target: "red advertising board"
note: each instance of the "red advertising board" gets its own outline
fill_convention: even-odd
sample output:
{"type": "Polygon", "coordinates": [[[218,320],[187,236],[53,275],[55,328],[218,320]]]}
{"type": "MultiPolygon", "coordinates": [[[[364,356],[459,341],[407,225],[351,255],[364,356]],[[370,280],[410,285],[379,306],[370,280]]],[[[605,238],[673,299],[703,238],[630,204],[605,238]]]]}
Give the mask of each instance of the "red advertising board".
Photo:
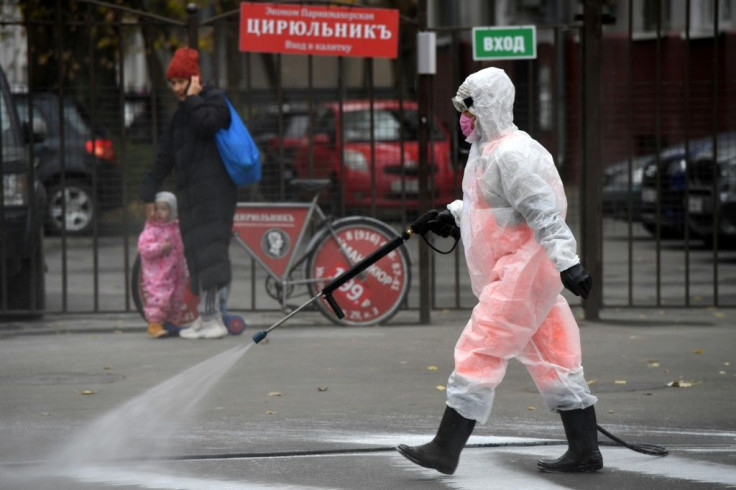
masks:
{"type": "Polygon", "coordinates": [[[278,276],[283,276],[287,269],[310,210],[309,205],[279,206],[251,203],[239,203],[234,216],[233,230],[253,253],[262,260],[264,265],[278,276]]]}
{"type": "Polygon", "coordinates": [[[241,6],[240,37],[240,51],[337,56],[396,58],[399,32],[399,12],[395,9],[375,9],[340,7],[326,7],[290,4],[260,3],[244,2],[241,6]]]}

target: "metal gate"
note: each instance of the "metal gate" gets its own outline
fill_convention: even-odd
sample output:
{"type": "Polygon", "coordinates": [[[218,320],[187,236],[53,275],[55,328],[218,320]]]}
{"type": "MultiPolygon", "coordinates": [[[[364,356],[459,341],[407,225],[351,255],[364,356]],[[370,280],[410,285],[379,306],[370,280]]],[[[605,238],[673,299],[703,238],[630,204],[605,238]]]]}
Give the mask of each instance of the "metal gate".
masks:
{"type": "MultiPolygon", "coordinates": [[[[356,213],[378,217],[402,229],[424,209],[438,207],[461,195],[460,183],[466,150],[449,100],[466,75],[487,65],[504,67],[516,84],[515,123],[546,146],[555,158],[568,191],[568,220],[580,242],[580,255],[597,280],[593,297],[584,305],[587,317],[595,318],[603,306],[731,305],[726,237],[712,230],[729,230],[729,207],[711,205],[727,178],[709,162],[702,141],[710,141],[720,161],[717,169],[728,169],[729,139],[720,139],[733,123],[732,71],[726,62],[734,40],[722,30],[724,14],[716,1],[709,32],[685,27],[680,40],[661,34],[676,27],[674,2],[646,2],[662,7],[656,10],[628,0],[605,4],[589,0],[576,18],[575,2],[560,3],[554,16],[518,11],[512,22],[537,24],[537,59],[483,63],[472,60],[471,23],[463,25],[450,2],[418,2],[419,12],[401,12],[401,51],[397,60],[242,53],[237,50],[239,10],[217,13],[210,7],[182,12],[177,20],[92,0],[46,4],[40,2],[24,16],[19,7],[3,10],[0,27],[17,38],[22,55],[2,64],[6,72],[25,72],[26,87],[14,87],[16,102],[27,122],[46,116],[45,140],[29,146],[29,159],[38,161],[29,178],[41,181],[36,194],[48,194],[50,205],[31,214],[46,216],[45,259],[31,259],[35,271],[45,270],[45,284],[31,281],[29,299],[45,289],[45,303],[9,304],[4,294],[0,311],[124,312],[133,310],[129,277],[144,216],[137,192],[143,175],[154,159],[159,137],[176,103],[162,78],[172,49],[185,44],[200,47],[202,74],[229,95],[263,151],[264,179],[259,186],[241,191],[242,200],[282,201],[294,197],[286,182],[293,176],[336,179],[320,203],[337,216],[356,213]],[[685,153],[680,213],[706,224],[705,247],[696,241],[690,226],[672,241],[666,225],[670,147],[691,140],[685,153]],[[365,163],[341,137],[331,152],[322,151],[330,134],[329,115],[362,109],[369,135],[365,163]],[[425,111],[431,124],[421,161],[419,135],[403,131],[386,138],[377,129],[387,107],[414,122],[425,111]],[[436,76],[416,75],[414,40],[423,31],[434,31],[438,39],[436,76]],[[366,164],[365,189],[346,188],[334,170],[353,164],[366,164]],[[444,168],[451,182],[418,185],[416,175],[426,171],[429,179],[444,168]],[[650,224],[640,221],[646,202],[655,204],[650,224]],[[384,191],[382,171],[399,177],[384,191]],[[55,159],[56,174],[45,168],[43,158],[55,159]]],[[[461,250],[449,258],[432,255],[417,241],[411,243],[416,279],[407,306],[426,321],[430,309],[471,308],[474,303],[461,250]]],[[[230,251],[236,279],[229,307],[239,310],[274,309],[275,303],[262,293],[264,276],[237,247],[230,251]]],[[[506,21],[495,7],[487,7],[486,25],[506,21]]],[[[16,279],[7,268],[0,283],[4,292],[13,288],[16,279]]],[[[688,2],[682,22],[692,27],[694,6],[688,2]]]]}
{"type": "Polygon", "coordinates": [[[603,282],[605,306],[670,307],[716,306],[731,307],[736,305],[734,285],[734,224],[733,189],[736,149],[735,98],[736,76],[729,60],[734,56],[734,2],[656,2],[627,2],[617,13],[618,36],[604,36],[601,51],[602,64],[601,133],[605,167],[602,200],[604,216],[603,282]]]}

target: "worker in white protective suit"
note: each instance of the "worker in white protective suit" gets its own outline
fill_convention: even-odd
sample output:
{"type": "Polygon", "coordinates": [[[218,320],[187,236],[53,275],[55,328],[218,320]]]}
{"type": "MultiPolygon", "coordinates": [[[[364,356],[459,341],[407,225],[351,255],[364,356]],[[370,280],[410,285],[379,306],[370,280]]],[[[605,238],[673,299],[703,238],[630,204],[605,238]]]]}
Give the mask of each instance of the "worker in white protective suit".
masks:
{"type": "Polygon", "coordinates": [[[591,395],[583,373],[579,330],[568,303],[561,294],[563,285],[585,299],[591,287],[591,279],[576,254],[576,241],[565,221],[567,204],[561,180],[550,154],[543,146],[513,124],[514,85],[502,69],[486,68],[468,76],[452,101],[461,116],[461,126],[472,144],[462,184],[464,200],[451,203],[447,209],[438,213],[414,230],[419,233],[430,231],[445,237],[460,229],[473,290],[479,300],[455,347],[455,368],[448,381],[446,409],[436,436],[430,443],[415,447],[400,445],[397,450],[414,463],[448,474],[454,473],[462,450],[476,423],[486,423],[490,416],[496,388],[503,380],[509,359],[516,358],[526,366],[549,409],[560,413],[569,445],[567,452],[559,459],[537,462],[539,470],[554,472],[586,472],[602,469],[602,457],[598,447],[595,411],[596,396],[591,395]]]}

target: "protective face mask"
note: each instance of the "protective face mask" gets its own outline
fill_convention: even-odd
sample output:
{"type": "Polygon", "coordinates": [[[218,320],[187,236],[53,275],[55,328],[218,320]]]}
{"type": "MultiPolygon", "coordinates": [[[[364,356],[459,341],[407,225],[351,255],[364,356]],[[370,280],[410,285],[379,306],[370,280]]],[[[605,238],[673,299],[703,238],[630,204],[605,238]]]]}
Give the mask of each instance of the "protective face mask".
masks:
{"type": "Polygon", "coordinates": [[[473,126],[472,128],[473,118],[469,117],[464,114],[461,114],[459,121],[462,133],[464,134],[466,138],[470,136],[473,132],[473,126]]]}

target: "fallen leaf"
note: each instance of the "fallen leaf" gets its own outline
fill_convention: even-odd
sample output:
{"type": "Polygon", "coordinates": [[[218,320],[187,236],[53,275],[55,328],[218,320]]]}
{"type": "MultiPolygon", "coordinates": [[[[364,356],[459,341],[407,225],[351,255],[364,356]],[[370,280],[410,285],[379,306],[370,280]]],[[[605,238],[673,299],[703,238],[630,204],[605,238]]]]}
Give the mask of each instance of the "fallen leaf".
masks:
{"type": "Polygon", "coordinates": [[[611,409],[609,409],[608,412],[609,414],[613,414],[615,412],[611,409]]]}
{"type": "Polygon", "coordinates": [[[114,334],[119,335],[125,333],[121,330],[116,329],[116,330],[113,331],[114,334]]]}
{"type": "Polygon", "coordinates": [[[703,354],[703,350],[701,349],[696,349],[692,352],[695,354],[703,354]]]}
{"type": "Polygon", "coordinates": [[[282,393],[277,391],[273,391],[268,393],[268,396],[273,397],[279,397],[283,395],[282,393]]]}
{"type": "Polygon", "coordinates": [[[79,394],[86,395],[92,395],[97,393],[91,390],[84,390],[79,394]]]}
{"type": "Polygon", "coordinates": [[[106,370],[111,370],[114,368],[111,366],[104,366],[103,369],[106,370]]]}
{"type": "Polygon", "coordinates": [[[731,364],[730,362],[726,361],[725,363],[724,361],[724,366],[730,366],[731,364]]]}
{"type": "Polygon", "coordinates": [[[273,415],[277,413],[277,412],[269,410],[268,410],[264,413],[268,415],[273,415]]]}
{"type": "Polygon", "coordinates": [[[438,369],[438,367],[434,365],[429,365],[431,366],[427,366],[427,370],[433,371],[437,371],[438,369]]]}
{"type": "Polygon", "coordinates": [[[658,361],[654,360],[649,360],[648,363],[649,367],[653,367],[652,368],[656,367],[660,367],[660,363],[658,361]]]}
{"type": "Polygon", "coordinates": [[[688,388],[700,383],[701,382],[696,382],[681,380],[677,380],[666,384],[669,387],[684,388],[688,388]]]}
{"type": "Polygon", "coordinates": [[[326,386],[319,386],[317,388],[319,392],[324,392],[328,391],[328,387],[326,386]]]}
{"type": "Polygon", "coordinates": [[[536,407],[534,406],[527,406],[527,410],[530,411],[535,411],[536,409],[536,407]]]}
{"type": "Polygon", "coordinates": [[[714,312],[714,314],[713,315],[718,318],[725,318],[725,313],[721,312],[714,312]]]}
{"type": "Polygon", "coordinates": [[[51,415],[50,412],[42,412],[41,415],[44,416],[49,416],[51,415]]]}
{"type": "Polygon", "coordinates": [[[587,382],[588,386],[591,386],[597,383],[597,379],[591,379],[593,380],[588,380],[587,382]]]}
{"type": "Polygon", "coordinates": [[[442,385],[438,385],[437,384],[436,389],[440,391],[444,391],[446,390],[446,386],[442,385]]]}
{"type": "Polygon", "coordinates": [[[627,381],[625,380],[616,380],[615,379],[614,384],[619,385],[623,385],[627,384],[627,381]]]}
{"type": "Polygon", "coordinates": [[[720,371],[719,374],[721,375],[725,375],[728,374],[724,371],[720,371]]]}

